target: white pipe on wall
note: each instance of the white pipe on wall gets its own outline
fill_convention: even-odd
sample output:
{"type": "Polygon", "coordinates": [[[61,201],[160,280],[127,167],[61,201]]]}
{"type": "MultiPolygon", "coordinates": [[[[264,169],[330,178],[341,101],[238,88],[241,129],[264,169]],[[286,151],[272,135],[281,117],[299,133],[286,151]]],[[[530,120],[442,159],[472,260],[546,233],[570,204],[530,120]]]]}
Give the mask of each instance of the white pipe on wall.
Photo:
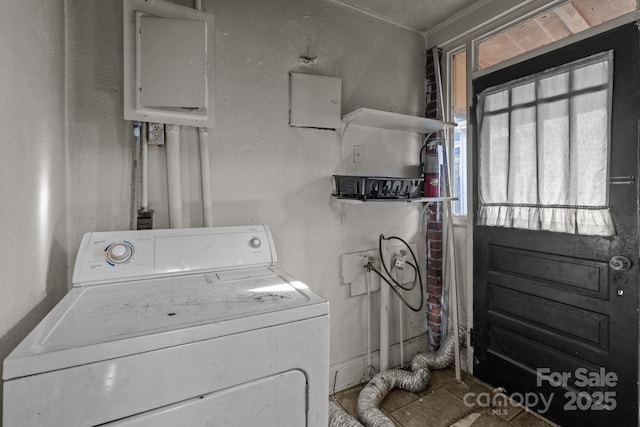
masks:
{"type": "Polygon", "coordinates": [[[380,295],[380,372],[386,372],[389,368],[389,305],[391,297],[391,291],[390,287],[383,284],[380,290],[381,294],[380,295]]]}
{"type": "Polygon", "coordinates": [[[365,372],[365,377],[366,381],[370,381],[370,371],[372,366],[371,359],[371,309],[371,293],[370,274],[371,274],[368,270],[365,274],[365,280],[367,291],[367,366],[365,372]]]}
{"type": "MultiPolygon", "coordinates": [[[[390,316],[391,288],[383,283],[382,282],[380,292],[380,372],[386,372],[389,368],[389,330],[390,316]]],[[[383,254],[388,253],[385,249],[380,255],[384,258],[383,254]]],[[[383,258],[380,263],[386,262],[383,258]]]]}
{"type": "MultiPolygon", "coordinates": [[[[402,300],[398,299],[398,310],[399,334],[400,356],[400,367],[404,367],[404,336],[403,332],[404,316],[404,309],[403,311],[404,304],[402,300]]],[[[395,276],[396,282],[403,284],[402,283],[403,275],[399,274],[397,268],[395,271],[396,278],[395,276]]]]}
{"type": "Polygon", "coordinates": [[[447,248],[447,258],[445,268],[448,278],[447,282],[451,293],[451,310],[452,332],[454,336],[454,357],[455,377],[456,381],[461,381],[460,362],[459,324],[458,313],[458,302],[457,281],[455,263],[455,244],[453,230],[453,225],[451,207],[451,200],[444,201],[446,212],[446,226],[447,234],[445,243],[447,248]]]}
{"type": "MultiPolygon", "coordinates": [[[[203,225],[206,227],[213,227],[212,203],[210,179],[210,163],[208,139],[208,128],[198,128],[200,154],[201,176],[202,197],[203,209],[203,225]]],[[[194,0],[194,9],[198,10],[202,10],[202,0],[194,0]]]]}
{"type": "Polygon", "coordinates": [[[198,128],[199,134],[200,159],[201,171],[201,177],[203,212],[203,221],[205,227],[212,227],[213,225],[212,203],[210,177],[210,163],[208,137],[208,128],[198,128]]]}
{"type": "Polygon", "coordinates": [[[169,213],[169,224],[170,228],[183,228],[183,222],[181,183],[180,150],[180,126],[176,125],[166,125],[165,131],[166,135],[166,153],[167,171],[168,191],[169,213]]]}
{"type": "Polygon", "coordinates": [[[148,144],[147,123],[142,123],[142,145],[141,149],[142,153],[141,158],[141,207],[145,212],[148,208],[148,144]]]}

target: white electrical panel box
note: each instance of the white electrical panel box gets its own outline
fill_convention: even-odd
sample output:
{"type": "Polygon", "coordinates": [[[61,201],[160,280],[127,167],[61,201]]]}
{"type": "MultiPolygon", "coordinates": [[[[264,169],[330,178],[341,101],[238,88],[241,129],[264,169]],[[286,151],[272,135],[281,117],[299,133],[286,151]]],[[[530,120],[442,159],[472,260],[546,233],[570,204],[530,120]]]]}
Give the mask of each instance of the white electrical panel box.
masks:
{"type": "Polygon", "coordinates": [[[290,77],[290,126],[329,129],[339,129],[341,125],[341,78],[335,77],[291,72],[290,77]]]}
{"type": "Polygon", "coordinates": [[[214,105],[214,69],[215,23],[213,14],[181,6],[162,0],[124,0],[124,118],[130,120],[205,127],[215,126],[214,105]]]}
{"type": "Polygon", "coordinates": [[[206,48],[206,24],[202,21],[198,21],[141,16],[136,34],[139,41],[135,46],[140,48],[139,80],[140,86],[140,102],[143,107],[162,108],[202,109],[206,107],[206,66],[204,53],[206,48]]]}

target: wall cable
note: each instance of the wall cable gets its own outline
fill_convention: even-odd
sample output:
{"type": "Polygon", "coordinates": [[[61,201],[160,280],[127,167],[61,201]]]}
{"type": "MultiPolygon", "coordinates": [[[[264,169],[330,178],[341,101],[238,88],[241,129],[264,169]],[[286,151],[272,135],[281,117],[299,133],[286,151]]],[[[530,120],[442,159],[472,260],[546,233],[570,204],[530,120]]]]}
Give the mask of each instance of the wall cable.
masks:
{"type": "Polygon", "coordinates": [[[382,279],[408,308],[415,312],[420,312],[422,309],[424,301],[423,289],[424,287],[420,272],[417,266],[418,260],[409,244],[406,241],[399,237],[393,236],[387,238],[380,234],[378,247],[381,264],[386,276],[373,266],[372,262],[370,260],[364,267],[369,271],[374,271],[382,279]],[[382,245],[382,240],[398,240],[407,247],[413,259],[414,263],[406,261],[406,264],[412,267],[414,271],[414,279],[412,284],[410,287],[406,287],[401,283],[394,279],[383,260],[382,245]],[[420,302],[417,308],[410,304],[396,288],[396,286],[406,291],[414,290],[416,283],[417,278],[420,288],[420,302]]]}

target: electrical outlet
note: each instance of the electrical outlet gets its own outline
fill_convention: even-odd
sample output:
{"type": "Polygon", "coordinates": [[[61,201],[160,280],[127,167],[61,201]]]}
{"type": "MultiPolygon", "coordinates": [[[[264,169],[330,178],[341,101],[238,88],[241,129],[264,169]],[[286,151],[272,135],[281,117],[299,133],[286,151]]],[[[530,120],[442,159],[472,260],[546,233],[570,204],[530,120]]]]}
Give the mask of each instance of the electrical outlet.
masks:
{"type": "Polygon", "coordinates": [[[143,210],[142,208],[138,210],[137,221],[137,230],[149,229],[153,229],[153,216],[154,210],[143,210]]]}
{"type": "MultiPolygon", "coordinates": [[[[407,261],[414,265],[414,260],[406,246],[403,244],[393,244],[382,248],[385,256],[386,265],[395,267],[391,273],[393,276],[397,270],[398,277],[398,281],[405,285],[409,285],[413,282],[414,274],[413,268],[406,265],[407,261]]],[[[419,257],[416,242],[408,242],[411,248],[416,257],[419,257]]],[[[418,264],[418,269],[421,266],[418,264]]],[[[419,258],[418,263],[420,263],[419,258]]]]}
{"type": "Polygon", "coordinates": [[[405,250],[401,250],[395,255],[394,264],[397,269],[404,269],[404,267],[406,260],[407,253],[405,250]]]}
{"type": "Polygon", "coordinates": [[[164,145],[164,124],[160,123],[148,123],[148,143],[156,145],[164,145]]]}
{"type": "Polygon", "coordinates": [[[363,146],[361,145],[355,145],[353,148],[353,163],[362,163],[363,161],[363,146]]]}

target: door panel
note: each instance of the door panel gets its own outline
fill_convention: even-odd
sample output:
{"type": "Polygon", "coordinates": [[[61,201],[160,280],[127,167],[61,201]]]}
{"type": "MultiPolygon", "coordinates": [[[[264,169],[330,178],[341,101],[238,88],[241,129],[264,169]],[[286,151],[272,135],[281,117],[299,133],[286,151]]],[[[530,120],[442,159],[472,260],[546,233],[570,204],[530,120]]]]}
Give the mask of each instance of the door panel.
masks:
{"type": "MultiPolygon", "coordinates": [[[[474,373],[481,379],[512,394],[531,397],[527,402],[550,419],[567,426],[638,425],[638,191],[636,182],[609,186],[609,198],[617,235],[611,237],[600,237],[494,227],[474,226],[474,373]],[[614,271],[609,266],[609,259],[620,254],[633,261],[629,271],[614,271]],[[565,375],[566,381],[555,382],[541,374],[565,375]],[[540,397],[551,402],[548,409],[540,397]]],[[[640,87],[638,28],[633,23],[474,80],[473,87],[476,94],[487,88],[610,49],[614,50],[614,70],[610,165],[610,177],[638,176],[638,91],[640,87]]],[[[475,194],[477,194],[478,158],[474,158],[475,194]]]]}

